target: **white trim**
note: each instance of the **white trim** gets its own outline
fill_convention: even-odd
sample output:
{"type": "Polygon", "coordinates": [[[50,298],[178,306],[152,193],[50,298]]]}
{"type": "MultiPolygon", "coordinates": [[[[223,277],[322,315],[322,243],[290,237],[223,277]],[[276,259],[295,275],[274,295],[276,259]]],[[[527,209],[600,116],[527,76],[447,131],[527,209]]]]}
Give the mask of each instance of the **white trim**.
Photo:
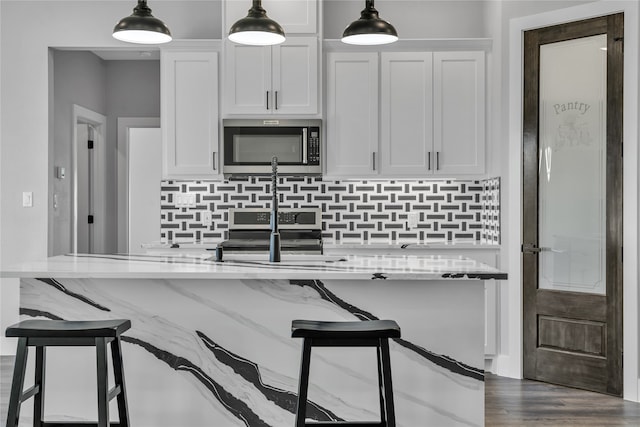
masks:
{"type": "Polygon", "coordinates": [[[498,358],[498,374],[518,378],[522,377],[522,268],[520,256],[520,246],[522,231],[521,217],[522,159],[522,84],[523,32],[527,30],[621,12],[625,14],[624,100],[623,189],[624,206],[623,211],[624,233],[623,295],[624,399],[639,402],[638,359],[638,169],[639,162],[638,153],[638,48],[639,5],[637,1],[624,1],[606,0],[511,20],[509,31],[509,138],[508,142],[509,158],[508,183],[505,187],[508,203],[505,207],[508,220],[505,245],[508,255],[508,292],[504,302],[507,306],[508,318],[503,321],[503,327],[508,329],[506,356],[498,358]]]}
{"type": "Polygon", "coordinates": [[[156,117],[152,118],[130,117],[119,117],[117,120],[117,182],[117,215],[118,233],[117,246],[119,254],[128,252],[129,220],[129,178],[130,174],[129,167],[129,128],[160,128],[160,118],[156,117]]]}
{"type": "Polygon", "coordinates": [[[77,151],[78,147],[77,134],[77,123],[83,123],[91,125],[95,130],[94,142],[95,157],[98,161],[95,161],[93,175],[95,177],[92,191],[94,204],[94,211],[98,220],[94,227],[94,240],[95,244],[93,249],[97,252],[101,253],[105,251],[106,229],[106,167],[106,126],[107,120],[105,116],[88,109],[79,105],[74,104],[72,116],[72,132],[73,138],[72,145],[73,191],[73,204],[72,227],[71,231],[72,235],[72,251],[77,253],[77,227],[78,223],[77,212],[78,208],[77,177],[77,151]]]}

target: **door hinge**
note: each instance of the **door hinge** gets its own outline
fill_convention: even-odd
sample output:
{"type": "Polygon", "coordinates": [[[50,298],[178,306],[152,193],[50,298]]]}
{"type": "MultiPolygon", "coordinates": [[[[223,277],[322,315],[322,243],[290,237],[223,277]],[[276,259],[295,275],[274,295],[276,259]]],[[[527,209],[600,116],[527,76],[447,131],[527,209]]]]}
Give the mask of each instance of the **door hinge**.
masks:
{"type": "Polygon", "coordinates": [[[94,216],[92,215],[88,215],[88,224],[93,224],[94,222],[94,216]]]}
{"type": "Polygon", "coordinates": [[[94,142],[93,140],[89,140],[87,141],[88,145],[87,144],[88,148],[89,149],[93,149],[94,147],[94,142]]]}

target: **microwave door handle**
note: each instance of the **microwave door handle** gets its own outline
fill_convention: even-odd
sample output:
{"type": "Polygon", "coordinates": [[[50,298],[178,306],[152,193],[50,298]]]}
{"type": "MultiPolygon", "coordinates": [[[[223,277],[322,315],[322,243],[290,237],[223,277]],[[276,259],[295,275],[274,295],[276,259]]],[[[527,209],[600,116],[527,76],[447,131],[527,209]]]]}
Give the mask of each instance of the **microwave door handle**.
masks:
{"type": "Polygon", "coordinates": [[[308,161],[308,139],[307,128],[303,128],[302,131],[302,143],[303,141],[302,148],[302,163],[307,165],[308,161]]]}

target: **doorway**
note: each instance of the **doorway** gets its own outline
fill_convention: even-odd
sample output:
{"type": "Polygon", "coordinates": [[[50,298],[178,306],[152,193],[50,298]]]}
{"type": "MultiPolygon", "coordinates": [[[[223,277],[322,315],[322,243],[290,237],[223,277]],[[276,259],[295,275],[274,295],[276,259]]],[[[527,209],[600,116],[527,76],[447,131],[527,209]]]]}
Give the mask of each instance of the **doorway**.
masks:
{"type": "Polygon", "coordinates": [[[622,234],[622,151],[623,13],[526,31],[524,53],[522,250],[524,315],[523,326],[524,378],[554,383],[620,396],[623,392],[622,347],[622,234]]]}
{"type": "Polygon", "coordinates": [[[73,142],[72,146],[73,188],[73,208],[72,249],[73,253],[106,253],[105,241],[106,229],[106,204],[105,200],[106,184],[105,165],[106,117],[100,114],[75,104],[73,110],[73,142]]]}

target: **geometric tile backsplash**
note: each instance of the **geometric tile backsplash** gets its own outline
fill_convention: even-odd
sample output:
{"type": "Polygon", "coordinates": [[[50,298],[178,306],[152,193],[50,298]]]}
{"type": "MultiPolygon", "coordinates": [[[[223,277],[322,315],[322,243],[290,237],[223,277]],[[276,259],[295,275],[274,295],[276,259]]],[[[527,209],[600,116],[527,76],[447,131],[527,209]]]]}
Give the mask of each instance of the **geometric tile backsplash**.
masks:
{"type": "MultiPolygon", "coordinates": [[[[408,242],[437,241],[479,242],[490,244],[500,244],[500,178],[473,181],[453,180],[383,180],[327,180],[320,177],[279,177],[280,207],[320,207],[323,213],[323,237],[337,240],[356,239],[375,241],[399,240],[408,242]],[[416,213],[419,219],[417,228],[408,230],[407,213],[416,213]]],[[[161,181],[161,242],[219,241],[228,238],[228,208],[271,208],[271,177],[246,177],[220,181],[161,181]],[[195,207],[178,207],[176,202],[187,194],[195,198],[195,207]],[[212,211],[212,225],[202,225],[202,212],[212,211]]]]}

